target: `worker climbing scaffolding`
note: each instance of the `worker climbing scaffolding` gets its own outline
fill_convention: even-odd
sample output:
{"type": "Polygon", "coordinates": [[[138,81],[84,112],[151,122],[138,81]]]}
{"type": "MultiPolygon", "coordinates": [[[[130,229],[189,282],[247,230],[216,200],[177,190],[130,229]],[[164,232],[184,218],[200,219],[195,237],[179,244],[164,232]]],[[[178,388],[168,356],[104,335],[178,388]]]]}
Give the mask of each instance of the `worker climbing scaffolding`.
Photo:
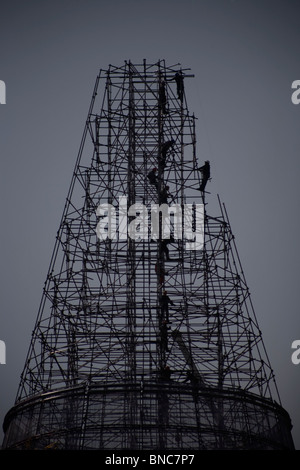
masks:
{"type": "Polygon", "coordinates": [[[166,168],[167,162],[167,155],[169,150],[174,146],[175,142],[173,139],[166,142],[162,145],[161,154],[159,158],[159,161],[161,169],[163,170],[166,168]]]}
{"type": "Polygon", "coordinates": [[[198,168],[202,175],[202,181],[199,189],[203,192],[205,189],[207,183],[211,176],[210,173],[210,163],[209,161],[205,161],[205,163],[202,167],[198,168]]]}
{"type": "Polygon", "coordinates": [[[152,185],[156,187],[156,189],[158,189],[158,185],[157,172],[157,168],[153,168],[148,174],[147,176],[150,183],[152,185]]]}
{"type": "Polygon", "coordinates": [[[162,297],[161,295],[160,303],[161,301],[161,318],[162,318],[167,322],[169,322],[169,305],[175,306],[174,305],[174,303],[168,295],[166,290],[165,292],[164,290],[162,297]]]}
{"type": "Polygon", "coordinates": [[[180,71],[178,72],[176,72],[175,77],[174,76],[176,82],[177,88],[177,95],[179,100],[182,101],[183,101],[184,88],[184,84],[182,72],[180,71]]]}
{"type": "Polygon", "coordinates": [[[167,105],[166,86],[164,80],[162,80],[159,90],[159,100],[160,104],[163,114],[168,114],[167,105]]]}

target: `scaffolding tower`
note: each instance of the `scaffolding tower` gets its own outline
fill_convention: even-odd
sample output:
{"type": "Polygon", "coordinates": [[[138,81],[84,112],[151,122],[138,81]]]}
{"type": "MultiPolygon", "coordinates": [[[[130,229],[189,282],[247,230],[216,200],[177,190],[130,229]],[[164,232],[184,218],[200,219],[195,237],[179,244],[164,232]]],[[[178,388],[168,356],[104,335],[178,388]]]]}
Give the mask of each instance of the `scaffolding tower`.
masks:
{"type": "Polygon", "coordinates": [[[186,80],[194,75],[179,65],[167,66],[163,59],[153,65],[144,61],[138,65],[126,60],[123,66],[101,70],[97,78],[79,152],[56,240],[37,318],[14,406],[5,416],[3,448],[40,449],[188,450],[217,449],[292,449],[291,420],[281,405],[273,373],[264,346],[224,205],[219,201],[218,216],[209,215],[206,186],[210,179],[210,163],[199,165],[196,153],[195,118],[188,110],[185,90],[186,80]]]}

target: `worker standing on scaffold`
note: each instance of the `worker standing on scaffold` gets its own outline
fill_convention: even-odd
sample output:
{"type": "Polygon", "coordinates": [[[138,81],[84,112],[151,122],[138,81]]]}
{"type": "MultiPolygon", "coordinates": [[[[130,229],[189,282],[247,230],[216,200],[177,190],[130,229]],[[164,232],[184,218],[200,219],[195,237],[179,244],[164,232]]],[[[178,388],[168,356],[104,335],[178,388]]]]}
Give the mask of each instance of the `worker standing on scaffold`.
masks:
{"type": "Polygon", "coordinates": [[[180,101],[183,101],[184,88],[184,84],[182,72],[180,71],[175,74],[175,80],[177,87],[177,94],[179,100],[180,98],[180,101]]]}
{"type": "Polygon", "coordinates": [[[168,321],[169,323],[169,305],[170,303],[173,307],[174,305],[174,303],[173,302],[167,294],[167,291],[164,291],[163,295],[161,297],[161,311],[162,319],[165,319],[167,323],[168,321]]]}
{"type": "Polygon", "coordinates": [[[158,190],[158,186],[157,173],[157,168],[154,168],[148,173],[147,177],[151,185],[154,185],[158,190]]]}
{"type": "Polygon", "coordinates": [[[205,163],[201,168],[200,166],[199,170],[202,174],[202,181],[199,189],[201,190],[199,191],[204,191],[205,188],[208,180],[210,179],[210,163],[209,161],[205,161],[205,163]]]}

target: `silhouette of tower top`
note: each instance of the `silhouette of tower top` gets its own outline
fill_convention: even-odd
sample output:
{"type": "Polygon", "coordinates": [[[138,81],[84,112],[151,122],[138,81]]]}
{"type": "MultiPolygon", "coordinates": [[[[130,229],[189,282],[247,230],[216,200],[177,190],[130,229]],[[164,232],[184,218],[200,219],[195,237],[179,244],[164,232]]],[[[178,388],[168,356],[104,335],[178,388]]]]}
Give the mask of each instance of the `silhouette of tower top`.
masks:
{"type": "Polygon", "coordinates": [[[55,244],[29,349],[14,407],[6,414],[4,448],[36,449],[166,449],[293,449],[290,418],[281,405],[273,373],[264,346],[224,205],[220,203],[218,216],[209,215],[208,190],[210,182],[210,161],[198,162],[196,150],[195,117],[189,113],[185,91],[191,72],[179,65],[167,66],[164,60],[151,65],[144,60],[140,65],[126,61],[123,66],[101,70],[97,78],[80,147],[55,244]]]}

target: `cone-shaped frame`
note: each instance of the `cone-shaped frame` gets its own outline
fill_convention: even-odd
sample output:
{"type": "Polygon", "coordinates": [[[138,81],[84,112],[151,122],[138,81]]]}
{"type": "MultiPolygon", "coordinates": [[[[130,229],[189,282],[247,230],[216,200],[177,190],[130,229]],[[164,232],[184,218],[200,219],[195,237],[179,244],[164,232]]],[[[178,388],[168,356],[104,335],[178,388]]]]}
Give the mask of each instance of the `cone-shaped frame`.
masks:
{"type": "Polygon", "coordinates": [[[280,405],[273,373],[266,354],[224,206],[219,204],[219,216],[212,217],[207,209],[206,190],[210,177],[210,163],[199,165],[196,155],[195,118],[188,113],[185,86],[190,73],[178,65],[167,67],[164,61],[149,65],[145,61],[141,64],[126,63],[101,72],[97,78],[80,149],[62,218],[15,406],[6,414],[4,448],[113,449],[249,449],[253,448],[286,449],[293,448],[290,418],[280,405]]]}

